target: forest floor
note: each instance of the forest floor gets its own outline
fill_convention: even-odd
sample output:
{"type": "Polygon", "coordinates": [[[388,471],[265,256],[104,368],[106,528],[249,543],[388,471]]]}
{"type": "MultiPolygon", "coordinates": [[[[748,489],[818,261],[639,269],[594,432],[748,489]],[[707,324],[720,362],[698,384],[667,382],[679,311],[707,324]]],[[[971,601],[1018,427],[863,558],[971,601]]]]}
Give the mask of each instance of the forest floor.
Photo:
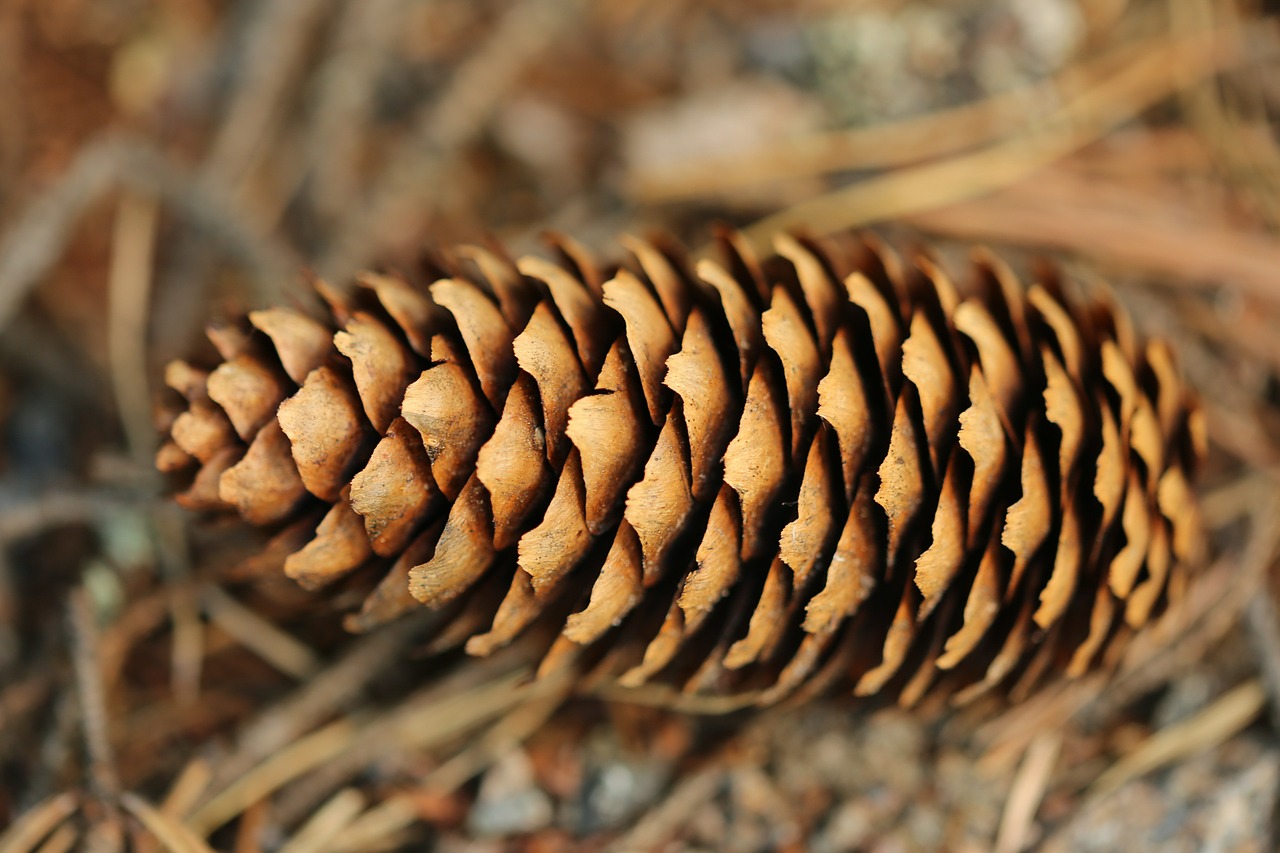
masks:
{"type": "Polygon", "coordinates": [[[1280,30],[1262,0],[956,0],[949,2],[803,0],[362,0],[18,0],[0,5],[0,790],[0,850],[361,851],[382,849],[495,850],[1276,850],[1280,788],[1280,624],[1275,603],[1280,530],[1280,30]],[[1211,560],[1160,624],[1134,642],[1114,672],[1061,683],[1013,707],[856,708],[841,698],[747,716],[692,716],[518,679],[509,654],[470,664],[416,657],[414,620],[355,639],[302,592],[244,570],[255,539],[238,527],[178,512],[153,468],[152,400],[164,362],[191,350],[208,318],[300,296],[304,267],[337,281],[368,265],[411,264],[424,246],[497,237],[515,254],[541,251],[540,234],[562,230],[607,257],[618,234],[659,232],[703,245],[717,222],[742,227],[752,241],[779,227],[818,233],[869,226],[896,240],[928,239],[959,270],[971,242],[995,247],[1024,271],[1046,254],[1079,279],[1109,279],[1143,331],[1171,339],[1208,412],[1213,449],[1201,481],[1211,560]]]}

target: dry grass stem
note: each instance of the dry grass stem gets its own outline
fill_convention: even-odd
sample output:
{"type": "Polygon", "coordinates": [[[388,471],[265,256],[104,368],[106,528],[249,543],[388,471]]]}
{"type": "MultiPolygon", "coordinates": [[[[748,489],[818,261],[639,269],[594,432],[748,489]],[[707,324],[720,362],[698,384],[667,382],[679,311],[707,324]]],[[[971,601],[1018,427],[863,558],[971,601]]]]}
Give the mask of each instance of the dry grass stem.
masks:
{"type": "Polygon", "coordinates": [[[106,809],[108,820],[116,821],[121,787],[111,740],[111,723],[104,686],[101,662],[98,653],[99,635],[91,603],[84,587],[72,591],[69,610],[69,623],[81,723],[89,759],[89,776],[93,792],[106,809]]]}
{"type": "Polygon", "coordinates": [[[677,833],[680,827],[713,799],[726,781],[727,772],[725,768],[712,766],[692,773],[673,787],[667,797],[651,809],[620,839],[611,844],[608,849],[617,852],[659,849],[677,833]]]}
{"type": "Polygon", "coordinates": [[[186,824],[198,837],[205,837],[284,785],[326,762],[348,747],[363,720],[359,717],[348,717],[336,721],[312,733],[299,738],[213,795],[187,819],[186,824]]]}
{"type": "Polygon", "coordinates": [[[316,265],[323,274],[340,282],[369,261],[370,255],[387,247],[379,245],[379,232],[398,217],[420,217],[431,204],[430,189],[462,145],[481,131],[496,105],[528,63],[549,48],[568,28],[579,22],[583,0],[517,0],[503,15],[483,43],[453,75],[448,89],[418,118],[407,140],[399,146],[373,185],[367,201],[343,218],[333,245],[316,265]]]}
{"type": "Polygon", "coordinates": [[[248,608],[217,587],[207,586],[200,593],[200,600],[209,615],[210,620],[229,635],[284,673],[299,681],[305,681],[319,673],[323,668],[322,662],[316,653],[304,643],[248,608]]]}
{"type": "Polygon", "coordinates": [[[163,811],[156,808],[135,794],[126,792],[121,798],[122,805],[141,822],[152,835],[171,853],[213,853],[212,849],[184,823],[163,811]]]}
{"type": "Polygon", "coordinates": [[[36,849],[37,845],[72,815],[79,805],[79,797],[71,792],[63,792],[51,796],[28,811],[0,834],[0,853],[27,853],[36,849]]]}
{"type": "Polygon", "coordinates": [[[356,788],[344,788],[318,809],[280,849],[279,853],[322,853],[330,849],[340,835],[365,808],[367,798],[356,788]]]}
{"type": "Polygon", "coordinates": [[[923,230],[960,239],[987,239],[1054,250],[1090,254],[1106,265],[1150,274],[1159,283],[1184,288],[1201,288],[1205,281],[1231,280],[1242,292],[1280,304],[1280,286],[1273,271],[1280,265],[1280,249],[1269,235],[1224,223],[1198,221],[1194,209],[1171,210],[1171,200],[1143,190],[1083,175],[1067,166],[1042,169],[1035,181],[1022,182],[982,198],[907,216],[910,222],[923,230]]]}
{"type": "Polygon", "coordinates": [[[156,232],[159,209],[154,197],[124,192],[117,203],[108,283],[110,296],[107,321],[110,350],[111,374],[116,403],[131,452],[141,460],[150,460],[154,454],[156,438],[150,415],[152,396],[148,383],[148,322],[156,232]]]}
{"type": "Polygon", "coordinates": [[[1015,853],[1028,848],[1033,841],[1032,828],[1036,812],[1042,800],[1061,750],[1063,736],[1059,730],[1039,733],[1028,747],[1015,777],[1002,817],[994,848],[995,853],[1015,853]]]}
{"type": "Polygon", "coordinates": [[[789,139],[739,155],[695,160],[661,170],[637,171],[628,176],[628,190],[639,202],[650,203],[717,196],[748,186],[832,172],[897,168],[996,142],[1046,118],[1056,106],[1112,77],[1118,66],[1128,65],[1151,51],[1166,49],[1170,38],[1162,36],[1118,47],[1098,57],[1072,64],[1057,75],[1012,91],[998,93],[982,100],[907,119],[789,139]]]}
{"type": "Polygon", "coordinates": [[[1261,683],[1265,686],[1268,698],[1268,705],[1272,723],[1280,730],[1280,621],[1272,592],[1264,586],[1249,602],[1244,611],[1244,623],[1262,675],[1261,683]]]}
{"type": "Polygon", "coordinates": [[[1238,46],[1239,31],[1223,30],[1208,36],[1201,35],[1169,40],[1160,48],[1145,53],[1084,92],[1028,130],[973,153],[874,177],[797,205],[753,224],[744,234],[759,251],[767,251],[767,236],[776,231],[800,228],[823,233],[911,215],[952,204],[1009,186],[1092,142],[1168,97],[1182,81],[1192,76],[1200,77],[1225,70],[1243,58],[1238,46]]]}
{"type": "Polygon", "coordinates": [[[1180,759],[1223,742],[1249,725],[1265,707],[1267,696],[1262,684],[1256,680],[1251,680],[1235,688],[1189,719],[1157,731],[1110,767],[1089,788],[1090,797],[1102,797],[1116,790],[1127,782],[1180,759]]]}

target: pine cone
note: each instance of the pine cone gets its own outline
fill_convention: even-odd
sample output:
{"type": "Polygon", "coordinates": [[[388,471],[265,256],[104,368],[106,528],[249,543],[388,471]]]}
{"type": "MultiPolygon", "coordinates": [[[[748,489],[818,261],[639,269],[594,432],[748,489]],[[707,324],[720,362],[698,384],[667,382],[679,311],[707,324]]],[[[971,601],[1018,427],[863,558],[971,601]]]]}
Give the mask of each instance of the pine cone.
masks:
{"type": "Polygon", "coordinates": [[[447,636],[484,656],[539,622],[555,626],[541,671],[584,660],[626,685],[658,682],[764,702],[847,683],[860,695],[886,692],[909,704],[931,689],[963,699],[1009,684],[1025,689],[1051,670],[1080,674],[1179,593],[1200,544],[1199,518],[1188,478],[1205,444],[1203,420],[1163,343],[1139,344],[1126,316],[1104,291],[1073,301],[1055,276],[1025,291],[1007,266],[984,249],[973,252],[973,281],[963,298],[944,272],[922,254],[909,267],[877,239],[847,235],[815,242],[778,235],[775,254],[759,262],[736,234],[718,238],[724,263],[702,261],[692,273],[673,250],[627,239],[628,263],[604,271],[573,242],[557,237],[554,262],[530,257],[512,263],[485,249],[466,248],[431,270],[429,287],[392,275],[364,275],[350,297],[318,284],[330,315],[324,322],[278,307],[208,331],[223,361],[209,373],[180,361],[167,367],[166,382],[186,399],[157,462],[162,471],[195,471],[179,502],[198,510],[233,509],[252,524],[279,527],[273,547],[289,577],[314,590],[349,576],[379,575],[348,628],[362,631],[421,605],[449,609],[447,636]]]}

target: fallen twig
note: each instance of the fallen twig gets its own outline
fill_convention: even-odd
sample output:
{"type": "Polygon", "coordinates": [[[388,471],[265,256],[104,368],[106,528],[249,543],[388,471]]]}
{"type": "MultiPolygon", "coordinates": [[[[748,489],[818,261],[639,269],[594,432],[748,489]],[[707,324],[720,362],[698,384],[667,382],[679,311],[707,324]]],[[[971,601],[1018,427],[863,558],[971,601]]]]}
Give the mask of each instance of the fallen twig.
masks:
{"type": "Polygon", "coordinates": [[[1031,829],[1035,814],[1042,800],[1061,749],[1063,737],[1061,731],[1051,730],[1039,734],[1029,746],[1013,782],[1001,821],[994,848],[995,853],[1016,853],[1027,848],[1031,840],[1031,829]]]}
{"type": "Polygon", "coordinates": [[[1165,728],[1154,733],[1131,752],[1120,759],[1094,781],[1089,790],[1089,797],[1101,797],[1117,789],[1129,781],[1182,758],[1223,742],[1250,724],[1264,708],[1267,694],[1258,680],[1252,680],[1238,686],[1186,721],[1165,728]]]}
{"type": "Polygon", "coordinates": [[[0,834],[0,853],[27,853],[73,814],[79,805],[79,799],[73,792],[63,792],[50,797],[30,810],[0,834]]]}
{"type": "Polygon", "coordinates": [[[1089,89],[1027,131],[972,153],[917,167],[890,172],[812,199],[760,220],[744,231],[744,235],[762,254],[768,251],[767,241],[774,232],[805,228],[824,233],[918,213],[964,200],[1012,184],[1075,151],[1165,99],[1181,81],[1192,74],[1207,75],[1224,69],[1240,59],[1237,30],[1227,29],[1213,35],[1171,40],[1160,49],[1149,51],[1097,85],[1089,89]],[[1183,70],[1176,78],[1170,71],[1175,65],[1183,70]]]}
{"type": "Polygon", "coordinates": [[[119,822],[120,784],[110,737],[110,723],[100,661],[98,655],[98,632],[87,594],[82,587],[72,591],[70,602],[70,625],[72,658],[80,707],[80,717],[89,759],[89,779],[92,790],[103,806],[108,821],[119,822]]]}

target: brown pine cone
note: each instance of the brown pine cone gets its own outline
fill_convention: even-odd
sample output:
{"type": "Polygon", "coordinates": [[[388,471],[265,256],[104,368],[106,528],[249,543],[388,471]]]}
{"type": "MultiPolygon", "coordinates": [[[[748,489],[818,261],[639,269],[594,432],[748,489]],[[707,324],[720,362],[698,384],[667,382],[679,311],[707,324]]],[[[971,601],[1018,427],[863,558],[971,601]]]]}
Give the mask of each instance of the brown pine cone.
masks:
{"type": "Polygon", "coordinates": [[[157,462],[165,472],[195,471],[179,502],[200,510],[233,509],[253,524],[280,528],[274,546],[289,577],[314,590],[345,577],[379,576],[348,627],[363,630],[420,606],[451,609],[446,634],[484,656],[537,623],[554,627],[541,671],[577,662],[632,686],[651,681],[767,702],[844,683],[861,696],[887,691],[910,703],[932,688],[965,699],[999,686],[1034,684],[1047,670],[1081,673],[1182,589],[1202,537],[1189,477],[1205,444],[1203,420],[1163,343],[1139,343],[1126,316],[1105,292],[1074,300],[1054,277],[1025,291],[1002,260],[978,249],[965,295],[924,255],[907,265],[875,238],[775,239],[776,254],[759,262],[735,234],[719,238],[723,263],[701,262],[691,272],[673,251],[627,239],[628,262],[604,271],[574,243],[558,238],[555,262],[531,257],[512,263],[484,249],[461,248],[421,286],[396,275],[365,275],[350,297],[318,285],[328,305],[324,322],[278,307],[208,331],[223,361],[210,372],[175,361],[165,380],[186,399],[157,462]]]}

